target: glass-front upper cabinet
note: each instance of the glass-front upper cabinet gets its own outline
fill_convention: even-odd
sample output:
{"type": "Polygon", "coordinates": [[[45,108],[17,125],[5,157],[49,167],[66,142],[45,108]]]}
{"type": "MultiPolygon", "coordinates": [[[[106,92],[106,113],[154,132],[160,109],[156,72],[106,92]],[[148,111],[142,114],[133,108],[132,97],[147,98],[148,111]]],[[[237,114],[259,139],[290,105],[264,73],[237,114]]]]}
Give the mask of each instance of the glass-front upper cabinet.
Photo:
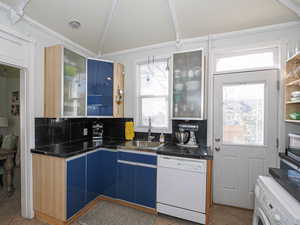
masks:
{"type": "Polygon", "coordinates": [[[189,52],[175,53],[173,56],[173,119],[203,119],[204,97],[204,75],[203,50],[198,50],[189,52]]]}
{"type": "Polygon", "coordinates": [[[64,49],[64,55],[63,78],[63,116],[86,116],[86,81],[87,77],[86,68],[86,58],[83,57],[65,48],[64,49]]]}

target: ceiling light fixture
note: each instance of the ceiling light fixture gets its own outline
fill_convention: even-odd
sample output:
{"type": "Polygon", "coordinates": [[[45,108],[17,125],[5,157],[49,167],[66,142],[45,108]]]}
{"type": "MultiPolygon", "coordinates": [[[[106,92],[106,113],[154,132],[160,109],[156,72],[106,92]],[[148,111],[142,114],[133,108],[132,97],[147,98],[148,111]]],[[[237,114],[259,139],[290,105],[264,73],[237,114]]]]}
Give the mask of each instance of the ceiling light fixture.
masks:
{"type": "Polygon", "coordinates": [[[79,29],[81,25],[79,21],[74,20],[69,22],[69,26],[73,29],[79,29]]]}

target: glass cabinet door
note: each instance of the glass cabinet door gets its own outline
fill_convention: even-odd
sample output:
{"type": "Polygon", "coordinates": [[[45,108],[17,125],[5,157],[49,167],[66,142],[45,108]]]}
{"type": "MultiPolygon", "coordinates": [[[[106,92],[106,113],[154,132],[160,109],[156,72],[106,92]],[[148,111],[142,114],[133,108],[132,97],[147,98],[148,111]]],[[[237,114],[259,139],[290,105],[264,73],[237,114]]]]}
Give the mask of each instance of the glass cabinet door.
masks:
{"type": "Polygon", "coordinates": [[[64,49],[64,73],[63,80],[64,87],[63,85],[64,90],[63,97],[63,116],[85,116],[86,112],[86,59],[83,57],[67,49],[64,49]]]}
{"type": "Polygon", "coordinates": [[[173,54],[173,118],[184,119],[182,118],[198,119],[202,119],[203,111],[203,91],[204,85],[203,62],[203,52],[204,51],[200,50],[189,52],[179,53],[173,54]]]}

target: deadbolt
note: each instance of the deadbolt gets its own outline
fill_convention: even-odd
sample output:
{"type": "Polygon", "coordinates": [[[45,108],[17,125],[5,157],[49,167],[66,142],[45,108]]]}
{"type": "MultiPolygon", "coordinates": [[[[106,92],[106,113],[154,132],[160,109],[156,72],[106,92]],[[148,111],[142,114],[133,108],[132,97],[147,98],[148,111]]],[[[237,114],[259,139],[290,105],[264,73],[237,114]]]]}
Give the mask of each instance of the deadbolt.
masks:
{"type": "Polygon", "coordinates": [[[216,143],[217,142],[220,142],[220,138],[215,138],[216,143]]]}

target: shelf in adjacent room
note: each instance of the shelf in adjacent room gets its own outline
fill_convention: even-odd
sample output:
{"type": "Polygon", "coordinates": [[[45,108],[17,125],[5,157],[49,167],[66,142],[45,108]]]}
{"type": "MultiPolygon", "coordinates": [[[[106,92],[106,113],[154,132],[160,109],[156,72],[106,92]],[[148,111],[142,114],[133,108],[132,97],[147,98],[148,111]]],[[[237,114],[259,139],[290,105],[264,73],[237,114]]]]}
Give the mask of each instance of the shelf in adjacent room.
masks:
{"type": "Polygon", "coordinates": [[[292,123],[300,123],[300,120],[285,120],[285,122],[292,123]]]}
{"type": "Polygon", "coordinates": [[[289,86],[300,86],[300,79],[296,79],[298,80],[295,80],[285,85],[288,87],[289,86]]]}
{"type": "Polygon", "coordinates": [[[300,101],[287,101],[286,104],[299,104],[300,102],[300,101]]]}

